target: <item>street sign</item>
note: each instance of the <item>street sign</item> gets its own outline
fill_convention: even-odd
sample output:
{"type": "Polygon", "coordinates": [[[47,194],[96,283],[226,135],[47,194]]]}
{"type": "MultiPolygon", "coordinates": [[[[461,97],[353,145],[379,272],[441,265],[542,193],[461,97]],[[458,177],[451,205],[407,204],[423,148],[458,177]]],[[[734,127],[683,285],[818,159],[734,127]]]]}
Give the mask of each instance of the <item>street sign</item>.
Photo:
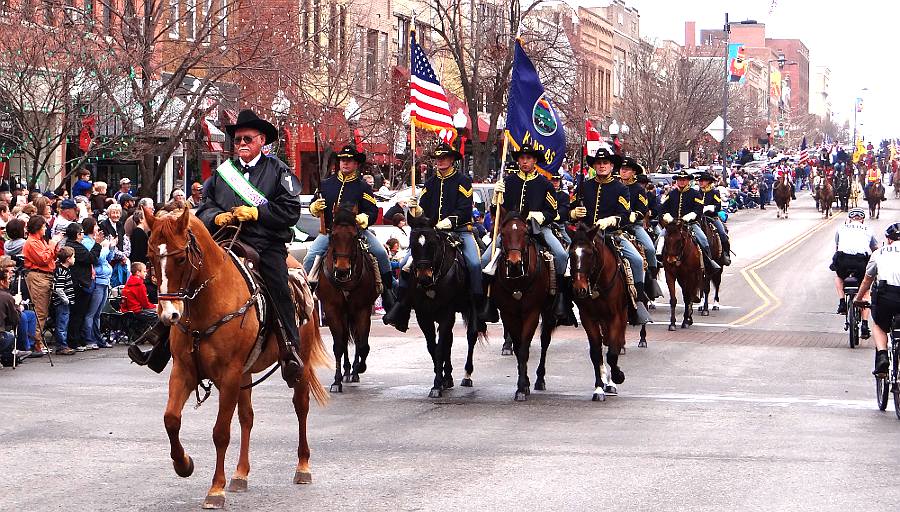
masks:
{"type": "Polygon", "coordinates": [[[731,126],[725,124],[724,120],[721,116],[717,116],[717,118],[704,130],[708,133],[718,142],[721,142],[727,134],[731,133],[733,130],[731,126]],[[725,130],[725,135],[723,135],[723,125],[725,125],[725,130]]]}

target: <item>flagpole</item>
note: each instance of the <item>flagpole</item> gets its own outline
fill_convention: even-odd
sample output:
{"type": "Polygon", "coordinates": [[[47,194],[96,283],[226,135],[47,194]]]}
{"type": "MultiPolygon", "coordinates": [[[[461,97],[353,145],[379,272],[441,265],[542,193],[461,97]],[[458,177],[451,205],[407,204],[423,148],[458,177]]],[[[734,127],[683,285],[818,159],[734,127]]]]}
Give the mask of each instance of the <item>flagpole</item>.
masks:
{"type": "MultiPolygon", "coordinates": [[[[500,210],[503,199],[503,193],[501,192],[497,194],[497,201],[493,223],[493,232],[492,237],[493,245],[491,259],[495,257],[498,249],[498,245],[496,242],[499,232],[500,218],[500,210]]],[[[497,182],[502,182],[504,178],[506,162],[508,152],[509,138],[509,133],[505,128],[503,133],[504,141],[502,149],[500,169],[497,182]]]]}
{"type": "MultiPolygon", "coordinates": [[[[417,171],[416,164],[416,144],[415,113],[415,108],[413,105],[410,111],[410,132],[411,170],[411,197],[417,201],[416,178],[417,171]]],[[[415,23],[416,13],[413,9],[411,13],[410,29],[410,42],[409,40],[410,57],[412,60],[412,42],[415,38],[415,23]]]]}

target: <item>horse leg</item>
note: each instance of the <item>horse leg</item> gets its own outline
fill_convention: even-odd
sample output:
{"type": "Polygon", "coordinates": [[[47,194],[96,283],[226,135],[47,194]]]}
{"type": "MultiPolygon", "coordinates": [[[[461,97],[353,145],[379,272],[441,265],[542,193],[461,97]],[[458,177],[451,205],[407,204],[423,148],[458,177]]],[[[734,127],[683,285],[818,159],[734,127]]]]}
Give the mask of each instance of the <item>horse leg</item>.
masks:
{"type": "Polygon", "coordinates": [[[220,509],[224,507],[225,501],[225,472],[224,468],[226,451],[230,442],[231,424],[238,399],[241,379],[240,367],[225,374],[218,386],[219,392],[219,408],[216,421],[213,430],[213,439],[216,449],[216,464],[211,486],[202,506],[206,509],[220,509]]]}
{"type": "Polygon", "coordinates": [[[368,308],[364,308],[361,312],[357,314],[354,324],[355,355],[350,380],[350,382],[359,382],[359,374],[365,373],[367,369],[367,358],[370,351],[370,347],[368,339],[371,327],[371,317],[368,308]]]}
{"type": "MultiPolygon", "coordinates": [[[[465,365],[465,376],[461,382],[461,386],[466,387],[473,387],[472,375],[474,371],[473,356],[478,334],[476,329],[467,329],[467,340],[468,344],[467,351],[467,357],[465,365]]],[[[476,320],[473,315],[468,315],[468,320],[469,325],[473,325],[476,320]]]]}
{"type": "Polygon", "coordinates": [[[694,287],[688,286],[683,283],[682,287],[684,307],[683,321],[681,325],[681,329],[685,329],[693,323],[692,317],[693,305],[693,299],[691,295],[690,289],[698,286],[696,283],[690,283],[695,285],[694,287]]]}
{"type": "Polygon", "coordinates": [[[588,337],[590,357],[594,371],[595,379],[592,401],[605,401],[606,395],[604,387],[605,373],[605,367],[603,357],[603,338],[600,326],[598,322],[595,318],[584,315],[582,318],[582,324],[588,337]]]}
{"type": "Polygon", "coordinates": [[[506,356],[513,355],[513,344],[512,337],[504,324],[503,332],[503,336],[504,342],[501,349],[501,355],[506,356]]]}
{"type": "Polygon", "coordinates": [[[438,337],[438,351],[442,361],[443,375],[443,379],[441,383],[442,389],[452,389],[455,385],[452,375],[452,363],[451,359],[453,339],[453,335],[452,331],[455,321],[455,312],[451,309],[443,317],[438,327],[439,336],[438,337]]]}
{"type": "Polygon", "coordinates": [[[619,348],[625,344],[626,316],[620,315],[616,315],[604,324],[604,333],[608,344],[607,357],[606,361],[610,369],[612,384],[606,382],[605,393],[612,395],[617,395],[617,384],[622,384],[625,379],[625,375],[618,366],[619,348]]]}
{"type": "Polygon", "coordinates": [[[675,311],[677,303],[677,297],[675,293],[675,286],[673,273],[668,270],[666,272],[667,285],[670,298],[670,323],[668,329],[670,331],[674,331],[675,329],[676,316],[675,311]]]}
{"type": "Polygon", "coordinates": [[[711,310],[717,311],[720,309],[719,296],[719,292],[721,284],[722,272],[718,272],[714,277],[713,284],[715,292],[714,297],[714,304],[711,310]]]}
{"type": "Polygon", "coordinates": [[[541,324],[541,351],[539,365],[536,372],[536,381],[533,389],[542,391],[546,390],[545,376],[546,370],[545,368],[547,351],[550,343],[553,330],[555,327],[555,319],[550,315],[544,314],[541,324]]]}
{"type": "MultiPolygon", "coordinates": [[[[250,468],[249,455],[249,450],[250,436],[253,425],[254,415],[251,398],[251,388],[239,390],[238,403],[238,414],[241,431],[239,458],[236,469],[228,486],[228,492],[245,492],[248,488],[248,476],[250,468]]],[[[249,386],[252,380],[250,373],[242,374],[241,386],[249,386]]]]}
{"type": "Polygon", "coordinates": [[[530,393],[530,381],[528,377],[527,366],[530,349],[530,345],[540,317],[540,311],[532,311],[524,320],[521,325],[521,330],[517,340],[515,336],[513,340],[517,361],[518,376],[517,383],[517,390],[514,397],[515,401],[524,401],[530,393]]]}
{"type": "Polygon", "coordinates": [[[640,339],[638,345],[639,348],[646,348],[647,346],[646,328],[646,324],[642,324],[644,325],[641,325],[640,334],[640,339]]]}
{"type": "Polygon", "coordinates": [[[176,474],[184,478],[188,477],[193,473],[194,465],[192,458],[185,453],[179,437],[183,407],[196,385],[196,380],[190,371],[175,358],[173,362],[173,367],[169,381],[169,394],[164,416],[164,424],[170,441],[170,454],[176,474]]]}
{"type": "Polygon", "coordinates": [[[298,461],[293,481],[294,484],[308,484],[312,483],[312,477],[309,464],[310,452],[307,436],[307,423],[309,408],[309,379],[305,376],[301,376],[297,384],[294,388],[293,399],[292,399],[299,426],[298,461]]]}
{"type": "Polygon", "coordinates": [[[348,350],[348,339],[349,335],[348,328],[341,319],[337,316],[337,311],[332,314],[327,314],[326,318],[330,318],[335,319],[334,324],[330,325],[333,341],[333,352],[335,359],[335,371],[334,380],[330,390],[333,393],[342,393],[343,389],[342,382],[343,378],[342,369],[342,359],[344,359],[348,350]]]}
{"type": "Polygon", "coordinates": [[[417,312],[416,317],[421,330],[426,341],[426,346],[430,356],[432,359],[434,376],[433,381],[433,385],[429,393],[429,398],[438,398],[442,396],[441,392],[442,388],[442,363],[438,346],[433,318],[417,312]]]}
{"type": "Polygon", "coordinates": [[[702,304],[698,308],[699,313],[700,311],[701,316],[708,316],[709,312],[709,301],[710,285],[710,281],[709,277],[705,275],[703,281],[703,300],[702,304]]]}

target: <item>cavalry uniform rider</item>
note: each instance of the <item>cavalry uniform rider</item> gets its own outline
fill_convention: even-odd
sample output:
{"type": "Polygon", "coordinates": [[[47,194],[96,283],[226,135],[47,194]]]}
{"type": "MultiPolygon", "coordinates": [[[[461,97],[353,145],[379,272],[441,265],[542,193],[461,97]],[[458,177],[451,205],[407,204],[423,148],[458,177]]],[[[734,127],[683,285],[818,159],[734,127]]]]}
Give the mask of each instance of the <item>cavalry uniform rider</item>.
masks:
{"type": "MultiPolygon", "coordinates": [[[[629,187],[613,177],[613,169],[622,164],[622,158],[605,147],[601,147],[594,156],[586,156],[587,163],[596,172],[593,179],[583,181],[576,191],[576,197],[570,216],[573,220],[596,226],[603,230],[624,226],[631,221],[631,205],[629,187]]],[[[639,323],[646,323],[651,320],[644,303],[649,301],[645,290],[644,281],[643,260],[640,254],[630,241],[619,234],[617,236],[622,252],[629,262],[638,298],[637,310],[639,323]]]]}
{"type": "MultiPolygon", "coordinates": [[[[409,202],[409,211],[411,216],[418,217],[424,214],[434,229],[455,232],[462,242],[462,251],[469,273],[470,290],[476,310],[480,312],[483,308],[482,273],[478,246],[473,233],[473,191],[471,179],[467,176],[454,168],[454,162],[461,159],[461,154],[446,143],[442,143],[432,153],[436,170],[435,174],[425,182],[422,194],[418,201],[413,197],[409,202]]],[[[410,294],[405,292],[409,278],[406,271],[402,271],[398,291],[400,299],[390,311],[382,318],[385,324],[392,325],[403,333],[407,330],[412,305],[410,294]]],[[[400,267],[404,268],[412,255],[408,252],[400,267]]]]}
{"type": "MultiPolygon", "coordinates": [[[[835,236],[835,251],[830,269],[836,273],[834,280],[835,288],[839,298],[838,314],[845,314],[847,306],[844,298],[843,281],[853,273],[858,280],[862,279],[870,255],[878,246],[873,230],[864,224],[866,216],[865,210],[861,208],[851,208],[848,213],[848,221],[837,229],[835,236]]],[[[869,338],[869,329],[866,319],[869,310],[863,309],[861,329],[864,338],[869,338]]]]}
{"type": "Polygon", "coordinates": [[[874,334],[876,350],[875,369],[872,374],[879,375],[885,375],[889,370],[889,359],[887,349],[887,334],[892,328],[893,317],[900,314],[900,242],[900,223],[895,223],[887,228],[885,234],[888,245],[877,249],[872,255],[867,265],[865,275],[855,299],[865,297],[873,283],[877,280],[878,284],[873,293],[872,304],[872,314],[874,326],[874,334]]]}
{"type": "Polygon", "coordinates": [[[377,220],[378,209],[371,186],[363,180],[358,170],[366,162],[366,155],[360,152],[352,145],[346,145],[337,155],[339,170],[321,183],[317,199],[310,204],[310,213],[317,217],[324,217],[325,232],[319,234],[309,247],[303,263],[307,273],[311,272],[317,260],[327,252],[335,211],[341,207],[357,210],[356,221],[367,243],[369,252],[376,257],[383,286],[382,297],[383,306],[388,310],[393,304],[392,286],[393,280],[390,263],[386,250],[376,237],[374,233],[366,228],[377,220]]]}
{"type": "MultiPolygon", "coordinates": [[[[709,242],[696,220],[703,214],[703,201],[698,191],[690,187],[691,176],[683,168],[674,176],[675,184],[661,201],[660,210],[664,224],[668,224],[678,219],[688,223],[694,236],[701,248],[707,267],[713,269],[720,269],[719,265],[714,262],[710,256],[709,242]]],[[[660,238],[660,244],[665,240],[665,228],[660,238]]]]}
{"type": "MultiPolygon", "coordinates": [[[[567,266],[568,254],[550,228],[550,224],[557,216],[556,192],[549,180],[537,172],[536,165],[545,162],[544,154],[529,144],[523,144],[519,150],[512,153],[513,158],[518,166],[518,172],[507,174],[502,181],[495,184],[493,202],[496,203],[501,193],[503,200],[501,207],[506,213],[517,212],[525,219],[533,219],[540,225],[543,238],[554,257],[554,263],[558,284],[563,285],[563,275],[567,266]]],[[[564,286],[558,286],[557,300],[554,309],[555,316],[561,320],[565,320],[568,297],[564,297],[564,286]]],[[[482,266],[488,265],[493,254],[493,246],[500,239],[499,235],[497,240],[492,241],[482,257],[482,266]]],[[[502,223],[503,219],[494,219],[494,222],[502,223]]]]}
{"type": "MultiPolygon", "coordinates": [[[[650,275],[655,277],[657,275],[658,263],[655,247],[650,236],[644,227],[643,222],[650,214],[651,197],[644,184],[650,180],[646,176],[644,167],[635,160],[629,157],[624,157],[619,171],[620,181],[628,188],[631,210],[627,219],[623,219],[623,227],[629,231],[643,247],[647,259],[650,275]],[[639,181],[636,176],[643,176],[648,179],[639,181]]],[[[655,295],[652,283],[647,282],[645,286],[648,296],[655,295]]]]}
{"type": "MultiPolygon", "coordinates": [[[[262,146],[277,141],[277,129],[251,111],[245,110],[239,113],[236,124],[226,126],[226,131],[234,140],[235,150],[239,157],[234,168],[227,171],[218,171],[205,183],[202,203],[195,213],[211,232],[236,221],[242,222],[239,240],[257,251],[260,257],[258,270],[272,301],[271,310],[277,314],[287,338],[280,349],[283,377],[292,388],[304,367],[300,356],[300,339],[295,316],[296,310],[288,284],[287,254],[286,243],[292,240],[291,228],[299,221],[301,184],[287,166],[276,157],[261,154],[262,146]]],[[[152,353],[165,349],[165,362],[169,357],[167,340],[160,340],[149,354],[142,353],[133,346],[128,353],[137,364],[145,364],[162,358],[152,353]]]]}
{"type": "Polygon", "coordinates": [[[699,175],[698,180],[700,187],[699,191],[703,202],[703,215],[715,226],[722,244],[723,258],[724,265],[730,265],[730,242],[728,234],[718,213],[722,210],[722,201],[718,191],[714,184],[717,180],[711,174],[704,172],[699,175]]]}
{"type": "Polygon", "coordinates": [[[571,244],[571,239],[565,229],[565,224],[570,217],[571,205],[571,199],[568,191],[562,188],[562,173],[558,170],[551,175],[550,180],[555,190],[555,197],[557,204],[557,214],[552,223],[557,227],[562,241],[567,245],[571,244]]]}

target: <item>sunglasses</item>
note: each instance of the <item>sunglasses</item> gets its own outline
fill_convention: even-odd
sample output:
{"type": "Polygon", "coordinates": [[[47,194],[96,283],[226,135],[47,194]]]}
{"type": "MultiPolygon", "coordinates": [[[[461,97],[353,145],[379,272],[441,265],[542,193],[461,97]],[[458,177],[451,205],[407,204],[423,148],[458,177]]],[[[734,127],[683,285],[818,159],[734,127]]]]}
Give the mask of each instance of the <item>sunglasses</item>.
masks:
{"type": "Polygon", "coordinates": [[[243,136],[235,136],[234,140],[236,145],[237,144],[248,144],[252,142],[258,135],[250,136],[245,135],[243,136]]]}

